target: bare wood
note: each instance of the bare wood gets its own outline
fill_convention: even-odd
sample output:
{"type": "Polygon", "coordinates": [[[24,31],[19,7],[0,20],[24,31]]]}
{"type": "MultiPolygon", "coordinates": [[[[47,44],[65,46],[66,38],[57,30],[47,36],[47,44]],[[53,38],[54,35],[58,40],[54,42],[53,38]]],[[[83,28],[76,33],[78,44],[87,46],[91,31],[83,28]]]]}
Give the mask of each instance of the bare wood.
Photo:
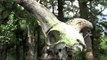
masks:
{"type": "MultiPolygon", "coordinates": [[[[50,28],[50,30],[48,34],[47,33],[48,37],[50,37],[51,39],[50,40],[52,41],[52,38],[50,36],[52,35],[54,35],[53,40],[58,40],[54,43],[57,43],[64,42],[65,44],[66,45],[70,47],[71,47],[76,44],[80,44],[80,43],[84,45],[85,45],[83,37],[79,32],[79,30],[77,31],[74,27],[76,26],[73,25],[71,26],[62,22],[61,22],[50,12],[48,11],[50,10],[48,10],[43,6],[39,4],[36,0],[17,0],[17,2],[21,5],[28,11],[36,18],[38,18],[39,23],[40,23],[42,28],[45,34],[50,28]],[[53,26],[55,27],[52,27],[53,26]]],[[[81,29],[81,27],[77,27],[80,29],[81,29]]],[[[83,48],[81,49],[80,47],[81,51],[83,48]]],[[[76,47],[75,45],[74,48],[76,47]]]]}
{"type": "Polygon", "coordinates": [[[42,28],[44,31],[45,32],[51,27],[55,24],[59,23],[60,22],[49,10],[42,5],[41,5],[35,0],[17,0],[17,2],[21,5],[35,17],[39,20],[40,24],[42,27],[42,28]]]}
{"type": "Polygon", "coordinates": [[[68,24],[72,26],[79,32],[83,29],[85,28],[89,28],[92,29],[93,27],[92,23],[85,19],[81,18],[76,18],[72,19],[66,22],[68,24]]]}

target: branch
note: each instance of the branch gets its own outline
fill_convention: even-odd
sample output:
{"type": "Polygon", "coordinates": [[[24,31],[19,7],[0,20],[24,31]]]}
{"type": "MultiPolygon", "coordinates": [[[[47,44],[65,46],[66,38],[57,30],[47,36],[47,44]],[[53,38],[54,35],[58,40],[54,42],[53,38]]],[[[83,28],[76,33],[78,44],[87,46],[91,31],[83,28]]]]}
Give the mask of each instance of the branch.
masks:
{"type": "Polygon", "coordinates": [[[84,38],[83,37],[74,27],[60,21],[50,12],[49,13],[49,9],[48,11],[44,6],[39,4],[37,1],[33,0],[17,0],[17,2],[21,5],[28,11],[36,18],[38,18],[38,20],[40,23],[42,28],[45,33],[45,35],[47,31],[47,35],[50,39],[49,40],[51,43],[51,45],[56,44],[63,43],[67,46],[75,50],[76,51],[84,49],[83,48],[83,46],[85,46],[84,38]],[[55,41],[55,43],[52,42],[55,41]],[[77,47],[78,46],[80,47],[77,47]]]}
{"type": "Polygon", "coordinates": [[[45,32],[51,27],[55,24],[59,22],[60,22],[51,12],[42,5],[41,5],[35,0],[17,0],[17,4],[18,3],[22,6],[36,18],[38,18],[39,21],[42,27],[42,28],[44,31],[45,32]]]}
{"type": "Polygon", "coordinates": [[[86,20],[82,18],[75,18],[73,19],[72,19],[66,22],[68,24],[72,26],[79,32],[83,29],[85,28],[89,28],[92,29],[93,27],[92,23],[87,20],[86,20]]]}

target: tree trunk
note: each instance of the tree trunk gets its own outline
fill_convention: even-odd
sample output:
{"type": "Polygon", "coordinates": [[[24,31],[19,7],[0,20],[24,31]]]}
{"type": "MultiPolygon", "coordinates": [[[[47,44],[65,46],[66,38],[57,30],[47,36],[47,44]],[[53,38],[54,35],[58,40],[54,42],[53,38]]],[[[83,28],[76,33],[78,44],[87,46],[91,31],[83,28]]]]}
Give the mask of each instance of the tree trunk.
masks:
{"type": "Polygon", "coordinates": [[[36,31],[37,33],[37,43],[36,41],[37,47],[37,56],[38,60],[42,59],[41,58],[42,52],[40,51],[42,51],[41,47],[41,43],[40,36],[41,28],[42,27],[38,26],[36,31]]]}
{"type": "Polygon", "coordinates": [[[21,48],[19,39],[21,38],[22,34],[22,32],[20,28],[19,21],[16,21],[17,26],[16,27],[15,34],[16,38],[16,42],[15,45],[16,43],[15,47],[16,46],[15,50],[16,48],[15,52],[16,50],[16,60],[20,60],[21,58],[20,52],[20,48],[21,48]]]}
{"type": "Polygon", "coordinates": [[[80,17],[86,19],[88,19],[88,12],[87,1],[83,1],[83,2],[79,0],[77,1],[79,1],[80,11],[80,17]]]}
{"type": "Polygon", "coordinates": [[[20,47],[17,43],[16,46],[16,60],[20,60],[20,47]]]}
{"type": "Polygon", "coordinates": [[[7,52],[7,44],[0,43],[0,60],[6,60],[7,52]]]}
{"type": "Polygon", "coordinates": [[[36,56],[35,51],[35,40],[31,32],[31,29],[29,25],[27,26],[28,30],[28,38],[26,44],[27,42],[26,46],[27,44],[26,57],[25,59],[28,60],[37,60],[37,56],[36,58],[35,54],[36,56]]]}
{"type": "MultiPolygon", "coordinates": [[[[87,28],[86,29],[83,29],[84,39],[86,44],[86,43],[87,49],[86,53],[85,53],[85,58],[86,58],[86,60],[93,60],[93,52],[92,52],[92,42],[91,42],[92,41],[90,36],[86,36],[89,33],[89,31],[91,31],[90,29],[87,29],[87,28]],[[85,36],[86,36],[86,37],[85,36]]],[[[79,1],[79,6],[80,6],[80,16],[81,18],[88,19],[88,7],[87,7],[87,1],[80,1],[80,0],[78,0],[79,1]]]]}
{"type": "Polygon", "coordinates": [[[64,0],[58,0],[58,18],[59,20],[64,22],[64,17],[63,10],[64,0]]]}
{"type": "Polygon", "coordinates": [[[26,33],[23,37],[22,45],[23,43],[22,47],[23,45],[23,54],[22,59],[25,60],[26,60],[26,44],[27,36],[25,35],[27,35],[26,33]]]}
{"type": "Polygon", "coordinates": [[[93,56],[92,45],[92,41],[90,36],[90,32],[91,32],[89,28],[84,28],[83,30],[83,34],[84,38],[87,48],[86,53],[85,51],[85,56],[86,60],[93,60],[93,56]]]}

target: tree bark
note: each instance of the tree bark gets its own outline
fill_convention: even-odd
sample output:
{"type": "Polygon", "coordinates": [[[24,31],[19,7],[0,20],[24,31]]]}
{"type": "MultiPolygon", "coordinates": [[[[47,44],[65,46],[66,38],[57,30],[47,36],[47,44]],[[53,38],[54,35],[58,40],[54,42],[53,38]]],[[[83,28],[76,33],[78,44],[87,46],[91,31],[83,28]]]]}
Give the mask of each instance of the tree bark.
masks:
{"type": "Polygon", "coordinates": [[[88,19],[88,12],[87,1],[83,1],[83,2],[79,0],[77,1],[79,1],[80,11],[80,17],[86,19],[88,19]]]}
{"type": "MultiPolygon", "coordinates": [[[[87,52],[86,50],[85,56],[86,60],[93,60],[93,56],[92,45],[92,41],[90,36],[86,36],[88,33],[90,32],[87,32],[92,30],[85,28],[87,29],[83,29],[83,35],[85,36],[87,37],[84,38],[87,48],[87,52]]],[[[77,0],[79,1],[80,11],[80,17],[88,20],[88,12],[87,1],[83,1],[77,0]]]]}
{"type": "Polygon", "coordinates": [[[39,19],[39,23],[40,23],[44,32],[45,33],[46,33],[48,29],[57,23],[59,23],[59,20],[47,9],[42,5],[41,5],[37,2],[34,0],[17,0],[17,2],[21,5],[34,16],[34,17],[39,19]],[[53,22],[54,22],[54,23],[53,24],[53,22]]]}
{"type": "Polygon", "coordinates": [[[36,58],[35,54],[36,56],[35,51],[35,40],[33,36],[32,35],[31,31],[30,26],[27,26],[28,30],[28,35],[27,44],[26,57],[25,59],[28,60],[37,60],[37,56],[36,58]]]}
{"type": "Polygon", "coordinates": [[[7,44],[0,43],[0,60],[6,60],[7,52],[7,44]]]}
{"type": "Polygon", "coordinates": [[[58,0],[58,18],[59,20],[64,22],[64,17],[63,10],[64,0],[58,0]]]}
{"type": "Polygon", "coordinates": [[[41,55],[44,54],[40,51],[42,51],[41,45],[43,44],[40,44],[44,41],[41,41],[40,37],[41,33],[41,28],[42,27],[38,26],[36,31],[37,33],[37,43],[36,41],[37,47],[37,56],[38,60],[42,59],[41,58],[41,55]]]}
{"type": "Polygon", "coordinates": [[[93,56],[92,45],[92,41],[90,36],[90,32],[91,32],[89,28],[85,28],[82,30],[84,38],[87,48],[86,53],[85,51],[85,56],[86,60],[93,60],[93,56]]]}
{"type": "Polygon", "coordinates": [[[25,60],[27,59],[25,59],[26,57],[26,45],[27,35],[26,33],[23,37],[22,45],[23,49],[23,54],[22,59],[25,60]]]}
{"type": "Polygon", "coordinates": [[[16,60],[20,60],[20,45],[16,44],[16,60]]]}

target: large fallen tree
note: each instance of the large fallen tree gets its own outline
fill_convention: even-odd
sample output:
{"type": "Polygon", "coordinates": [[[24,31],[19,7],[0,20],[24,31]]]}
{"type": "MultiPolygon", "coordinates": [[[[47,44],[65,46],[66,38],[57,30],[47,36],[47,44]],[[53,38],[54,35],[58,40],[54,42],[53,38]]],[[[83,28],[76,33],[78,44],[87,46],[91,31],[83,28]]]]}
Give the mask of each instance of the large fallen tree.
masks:
{"type": "MultiPolygon", "coordinates": [[[[67,25],[66,23],[60,21],[50,12],[49,11],[49,10],[44,7],[44,6],[40,4],[35,0],[16,0],[18,4],[20,4],[22,6],[30,13],[36,18],[38,18],[38,20],[40,24],[46,38],[49,38],[47,41],[48,48],[46,49],[51,49],[51,48],[55,50],[59,50],[58,51],[60,50],[65,51],[64,49],[65,47],[70,48],[74,51],[81,50],[82,50],[86,47],[83,36],[80,34],[81,29],[85,27],[87,27],[92,28],[92,24],[86,20],[85,19],[79,20],[81,18],[75,20],[75,22],[71,22],[71,20],[69,24],[69,21],[67,25]],[[78,23],[75,23],[76,21],[77,20],[78,23]]],[[[67,57],[66,52],[62,52],[64,53],[58,53],[58,54],[61,60],[62,59],[66,59],[67,57]]],[[[45,57],[47,58],[46,55],[45,57]]]]}

